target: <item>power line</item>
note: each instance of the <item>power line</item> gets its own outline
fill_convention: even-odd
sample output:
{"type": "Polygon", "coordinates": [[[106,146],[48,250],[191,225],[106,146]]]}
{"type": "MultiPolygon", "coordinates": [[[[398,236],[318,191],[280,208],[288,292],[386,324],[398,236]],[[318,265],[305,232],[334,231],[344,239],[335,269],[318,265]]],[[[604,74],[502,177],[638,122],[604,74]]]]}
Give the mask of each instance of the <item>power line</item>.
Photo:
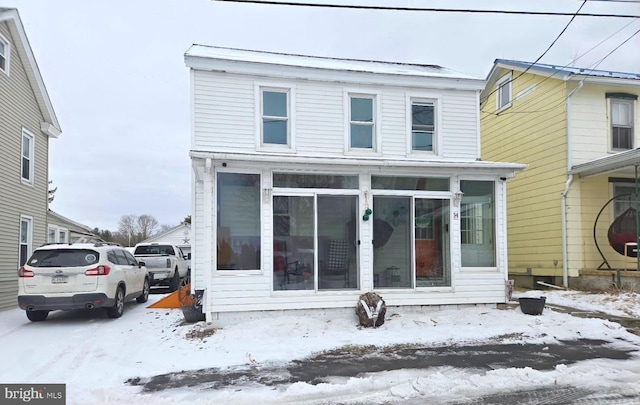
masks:
{"type": "MultiPolygon", "coordinates": [[[[470,13],[493,14],[528,15],[541,16],[573,16],[575,13],[564,12],[528,11],[506,10],[470,9],[427,8],[411,7],[374,6],[362,5],[349,5],[325,3],[312,3],[285,1],[263,0],[212,0],[219,2],[268,5],[291,6],[296,6],[320,8],[332,8],[345,9],[368,10],[401,11],[449,12],[450,13],[470,13]]],[[[620,14],[584,13],[580,17],[599,17],[622,18],[640,18],[640,15],[620,14]]]]}
{"type": "MultiPolygon", "coordinates": [[[[522,76],[530,70],[533,65],[540,61],[568,28],[573,21],[587,2],[587,0],[584,0],[578,9],[572,16],[572,17],[562,30],[556,37],[543,53],[532,63],[523,71],[518,74],[517,76],[513,77],[501,85],[505,85],[511,83],[515,80],[522,76]]],[[[495,90],[494,90],[485,97],[485,100],[498,91],[501,88],[497,86],[495,90]]]]}
{"type": "MultiPolygon", "coordinates": [[[[565,65],[554,70],[550,75],[546,76],[538,82],[533,84],[533,86],[537,86],[559,73],[577,61],[623,30],[635,22],[640,21],[636,19],[626,24],[591,48],[585,52],[578,56],[569,63],[565,65]]],[[[485,111],[481,109],[481,112],[486,114],[499,115],[514,113],[529,113],[526,111],[506,111],[499,114],[498,113],[485,111]]],[[[547,92],[542,92],[531,98],[528,98],[528,103],[539,99],[545,96],[549,91],[545,91],[547,92]]],[[[587,66],[588,69],[591,66],[587,66]]]]}
{"type": "MultiPolygon", "coordinates": [[[[602,58],[592,65],[593,67],[589,66],[581,75],[585,75],[585,77],[581,79],[578,85],[579,87],[589,76],[590,72],[593,72],[602,62],[635,36],[640,33],[640,28],[613,49],[602,58]]],[[[571,96],[573,91],[566,96],[559,102],[548,108],[540,110],[530,111],[507,111],[497,114],[492,112],[480,111],[483,113],[491,115],[523,114],[528,114],[544,112],[550,111],[562,104],[571,96]]],[[[543,81],[547,79],[545,78],[543,81]]],[[[540,96],[536,98],[540,98],[540,96]]]]}

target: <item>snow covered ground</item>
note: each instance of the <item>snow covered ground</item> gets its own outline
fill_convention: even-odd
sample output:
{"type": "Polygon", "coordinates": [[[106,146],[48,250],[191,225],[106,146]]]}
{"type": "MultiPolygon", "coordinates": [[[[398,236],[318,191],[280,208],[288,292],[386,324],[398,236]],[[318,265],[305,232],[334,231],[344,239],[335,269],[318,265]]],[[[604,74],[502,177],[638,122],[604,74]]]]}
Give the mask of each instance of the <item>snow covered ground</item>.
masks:
{"type": "MultiPolygon", "coordinates": [[[[355,315],[330,318],[283,317],[249,321],[224,329],[212,330],[203,323],[185,325],[180,310],[150,309],[135,303],[127,304],[123,318],[112,320],[100,313],[87,311],[51,313],[46,322],[30,323],[19,309],[0,312],[0,383],[66,383],[67,404],[256,404],[300,404],[399,403],[426,400],[437,403],[517,390],[561,386],[582,387],[640,398],[640,360],[637,352],[630,360],[596,359],[557,365],[554,370],[540,371],[529,367],[486,370],[449,367],[436,367],[422,370],[408,369],[368,374],[350,378],[334,378],[319,384],[302,382],[271,386],[250,383],[223,389],[205,389],[201,387],[144,392],[141,387],[125,383],[128,379],[203,368],[233,369],[239,367],[264,368],[306,358],[323,351],[350,345],[377,345],[418,344],[432,346],[478,345],[489,342],[551,345],[561,340],[598,339],[607,341],[610,347],[640,350],[640,337],[630,333],[617,323],[599,319],[584,319],[546,308],[541,316],[524,315],[518,308],[500,309],[481,307],[438,309],[416,313],[387,311],[386,323],[376,329],[358,328],[355,315]]],[[[556,290],[515,293],[514,297],[546,295],[547,303],[605,312],[615,315],[640,318],[640,295],[635,293],[593,294],[556,290]]],[[[163,295],[152,295],[150,301],[157,301],[163,295]]]]}

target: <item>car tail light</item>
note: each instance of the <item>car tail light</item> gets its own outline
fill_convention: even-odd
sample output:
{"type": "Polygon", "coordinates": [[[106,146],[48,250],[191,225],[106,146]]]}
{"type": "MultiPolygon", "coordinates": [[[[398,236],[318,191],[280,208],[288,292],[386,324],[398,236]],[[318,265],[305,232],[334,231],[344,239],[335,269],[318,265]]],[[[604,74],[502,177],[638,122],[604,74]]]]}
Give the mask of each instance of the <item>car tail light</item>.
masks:
{"type": "Polygon", "coordinates": [[[110,267],[105,265],[100,265],[95,268],[85,271],[85,275],[90,276],[95,276],[108,275],[110,271],[110,267]]]}
{"type": "Polygon", "coordinates": [[[171,268],[171,259],[167,259],[166,262],[166,266],[167,268],[171,268]]]}
{"type": "Polygon", "coordinates": [[[22,266],[21,266],[18,271],[18,275],[19,277],[30,278],[34,277],[34,272],[26,269],[22,266]]]}

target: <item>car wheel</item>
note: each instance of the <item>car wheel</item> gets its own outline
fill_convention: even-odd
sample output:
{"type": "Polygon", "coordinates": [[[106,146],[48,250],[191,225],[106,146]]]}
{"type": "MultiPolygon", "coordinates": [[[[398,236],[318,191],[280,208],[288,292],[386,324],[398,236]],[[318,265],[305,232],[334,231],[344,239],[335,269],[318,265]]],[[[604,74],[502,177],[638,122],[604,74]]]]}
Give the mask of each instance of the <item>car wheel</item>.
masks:
{"type": "Polygon", "coordinates": [[[122,316],[124,309],[124,291],[122,287],[118,287],[116,291],[115,298],[115,302],[113,307],[107,308],[107,315],[111,318],[118,318],[122,316]]]}
{"type": "Polygon", "coordinates": [[[139,303],[143,303],[147,302],[149,295],[150,290],[149,281],[146,277],[144,281],[142,294],[135,299],[139,303]]]}
{"type": "Polygon", "coordinates": [[[173,292],[178,290],[180,286],[180,278],[177,266],[174,271],[174,275],[171,280],[170,283],[170,292],[173,292]]]}
{"type": "Polygon", "coordinates": [[[37,310],[33,311],[26,311],[27,318],[31,321],[34,322],[38,322],[43,321],[47,318],[49,311],[47,310],[37,310]]]}

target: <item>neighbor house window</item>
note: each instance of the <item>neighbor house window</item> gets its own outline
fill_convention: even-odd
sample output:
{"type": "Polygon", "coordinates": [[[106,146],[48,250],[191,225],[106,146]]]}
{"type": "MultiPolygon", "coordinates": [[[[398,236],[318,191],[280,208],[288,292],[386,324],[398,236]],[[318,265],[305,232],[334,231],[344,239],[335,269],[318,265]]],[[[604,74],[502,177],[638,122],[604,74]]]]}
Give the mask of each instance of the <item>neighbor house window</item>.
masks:
{"type": "Polygon", "coordinates": [[[68,233],[68,229],[59,227],[55,225],[49,225],[48,230],[47,243],[69,243],[68,233]]]}
{"type": "Polygon", "coordinates": [[[261,89],[261,109],[262,141],[262,145],[281,145],[286,146],[290,144],[290,122],[289,99],[289,90],[284,90],[261,89]]]}
{"type": "Polygon", "coordinates": [[[633,135],[634,131],[633,124],[634,119],[633,112],[634,100],[626,99],[618,99],[612,98],[610,102],[611,115],[610,116],[611,126],[612,148],[615,149],[623,149],[627,150],[633,148],[633,135]]]}
{"type": "Polygon", "coordinates": [[[371,96],[352,96],[349,97],[349,137],[351,149],[374,149],[375,141],[375,98],[371,96]]]}
{"type": "Polygon", "coordinates": [[[411,101],[411,151],[434,151],[435,120],[435,107],[434,102],[428,101],[411,101]]]}
{"type": "Polygon", "coordinates": [[[261,218],[261,178],[259,174],[248,174],[219,172],[217,176],[217,265],[217,270],[260,270],[261,232],[262,227],[261,218]]]}
{"type": "Polygon", "coordinates": [[[22,132],[21,165],[21,177],[23,182],[29,183],[33,184],[34,158],[34,136],[24,129],[22,132]]]}
{"type": "Polygon", "coordinates": [[[496,110],[501,110],[510,106],[512,101],[512,76],[510,72],[497,81],[496,88],[496,110]]]}
{"type": "Polygon", "coordinates": [[[460,209],[460,221],[461,257],[463,267],[495,267],[495,212],[494,181],[481,181],[461,180],[460,188],[463,193],[460,209]]]}
{"type": "Polygon", "coordinates": [[[33,233],[32,224],[32,218],[24,216],[20,216],[20,221],[19,248],[19,267],[25,264],[31,254],[32,246],[32,231],[33,233]]]}
{"type": "Polygon", "coordinates": [[[9,70],[9,62],[10,46],[8,41],[0,34],[0,70],[8,74],[9,70]]]}

